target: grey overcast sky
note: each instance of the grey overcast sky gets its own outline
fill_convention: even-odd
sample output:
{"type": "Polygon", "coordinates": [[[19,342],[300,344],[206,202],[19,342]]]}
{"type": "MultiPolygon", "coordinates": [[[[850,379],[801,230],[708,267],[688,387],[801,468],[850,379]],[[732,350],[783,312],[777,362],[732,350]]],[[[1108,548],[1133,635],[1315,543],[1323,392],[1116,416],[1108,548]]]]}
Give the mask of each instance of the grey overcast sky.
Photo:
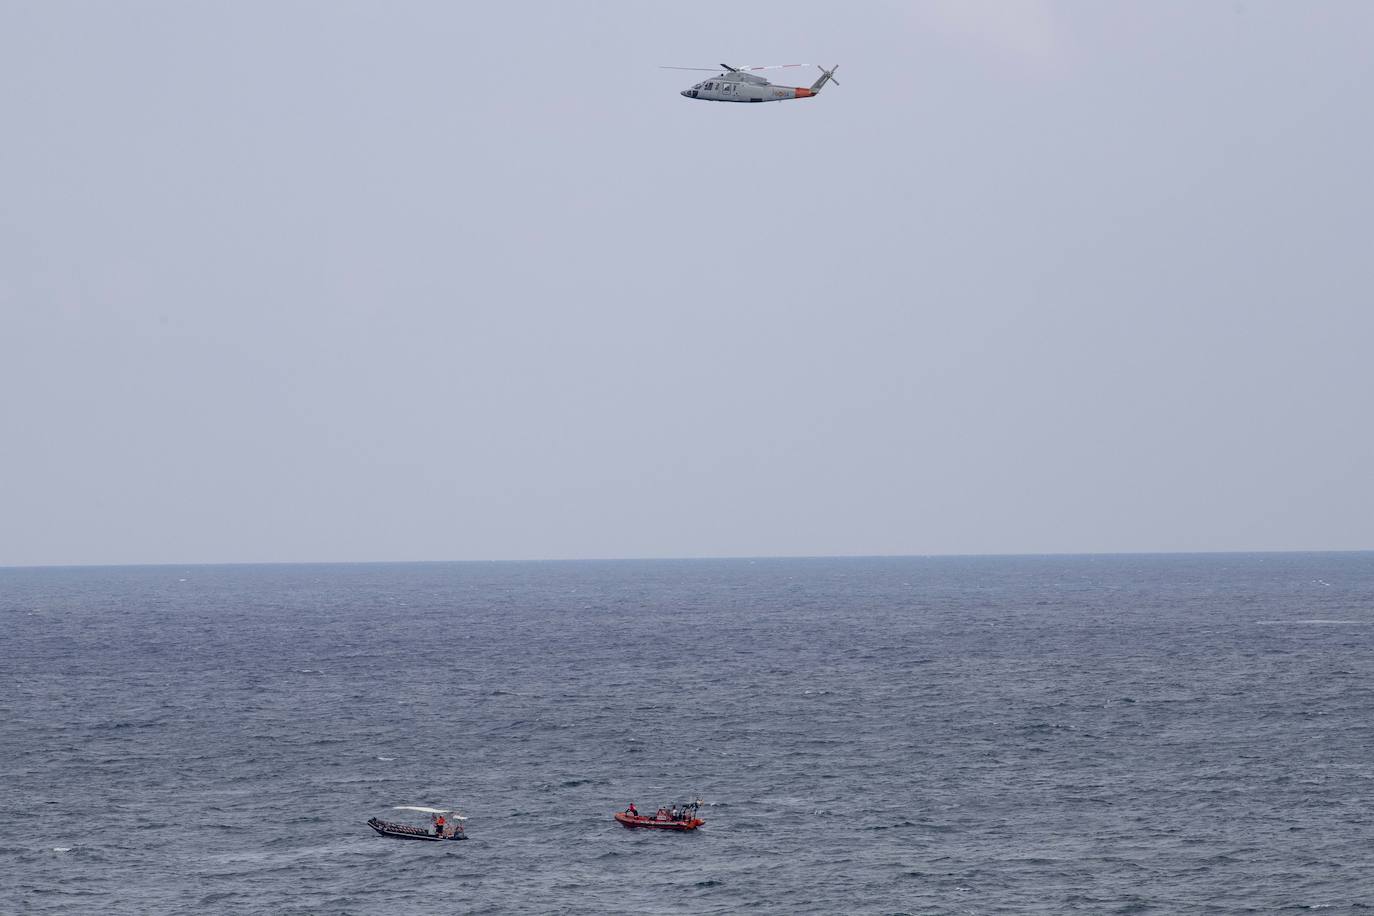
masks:
{"type": "Polygon", "coordinates": [[[977,2],[292,2],[0,2],[0,564],[1158,551],[1374,548],[1374,125],[1374,2],[977,2]],[[839,84],[812,101],[749,106],[688,101],[677,93],[703,75],[656,68],[731,64],[840,63],[839,84]]]}

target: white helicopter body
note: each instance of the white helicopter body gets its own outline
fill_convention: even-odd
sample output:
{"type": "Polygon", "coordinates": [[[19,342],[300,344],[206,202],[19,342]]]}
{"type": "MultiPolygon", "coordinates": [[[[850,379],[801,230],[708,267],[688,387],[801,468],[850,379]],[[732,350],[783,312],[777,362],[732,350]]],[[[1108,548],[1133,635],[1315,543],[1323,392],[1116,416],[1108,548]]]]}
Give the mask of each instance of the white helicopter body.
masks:
{"type": "MultiPolygon", "coordinates": [[[[838,65],[829,69],[818,67],[822,75],[809,87],[777,86],[752,71],[809,66],[800,64],[760,67],[733,67],[722,63],[724,72],[680,92],[683,97],[701,100],[725,102],[761,102],[778,101],[815,97],[827,82],[835,82],[833,75],[838,65]]],[[[704,69],[670,67],[664,69],[704,69]]]]}

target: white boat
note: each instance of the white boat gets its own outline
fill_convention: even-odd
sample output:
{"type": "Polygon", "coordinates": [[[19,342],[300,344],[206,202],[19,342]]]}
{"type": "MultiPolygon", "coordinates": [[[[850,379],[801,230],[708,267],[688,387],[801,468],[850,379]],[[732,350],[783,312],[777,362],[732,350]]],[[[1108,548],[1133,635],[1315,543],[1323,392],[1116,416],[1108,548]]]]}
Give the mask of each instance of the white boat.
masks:
{"type": "Polygon", "coordinates": [[[463,823],[467,818],[450,809],[441,809],[423,806],[396,806],[391,810],[413,812],[429,815],[430,824],[426,827],[415,826],[373,817],[367,822],[379,835],[397,838],[427,841],[462,840],[467,839],[463,823]]]}

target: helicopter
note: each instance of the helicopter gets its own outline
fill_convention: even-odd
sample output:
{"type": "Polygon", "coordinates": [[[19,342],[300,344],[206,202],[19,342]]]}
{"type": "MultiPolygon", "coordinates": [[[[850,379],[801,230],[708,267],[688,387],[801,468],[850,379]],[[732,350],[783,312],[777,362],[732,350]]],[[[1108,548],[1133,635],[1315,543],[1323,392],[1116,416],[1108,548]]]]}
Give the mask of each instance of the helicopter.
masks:
{"type": "MultiPolygon", "coordinates": [[[[809,98],[818,94],[827,82],[838,84],[833,75],[838,65],[828,69],[815,64],[822,74],[810,87],[798,87],[776,86],[763,77],[755,75],[755,71],[813,66],[806,64],[793,64],[770,66],[735,67],[722,63],[724,71],[713,78],[699,83],[690,88],[680,91],[682,96],[694,99],[725,102],[765,102],[809,98]]],[[[714,68],[665,67],[661,69],[696,70],[714,70],[714,68]]]]}

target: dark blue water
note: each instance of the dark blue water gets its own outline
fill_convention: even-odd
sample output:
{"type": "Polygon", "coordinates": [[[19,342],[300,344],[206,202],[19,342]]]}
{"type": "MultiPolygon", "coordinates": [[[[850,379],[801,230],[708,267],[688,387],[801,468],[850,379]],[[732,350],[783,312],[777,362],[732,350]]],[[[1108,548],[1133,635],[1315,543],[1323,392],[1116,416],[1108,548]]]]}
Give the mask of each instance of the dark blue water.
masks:
{"type": "Polygon", "coordinates": [[[370,913],[416,910],[490,912],[1144,913],[1353,912],[1374,907],[1374,554],[1058,557],[0,570],[0,909],[10,913],[370,913]],[[376,837],[364,821],[396,804],[459,805],[470,817],[468,843],[416,844],[376,837]],[[642,808],[698,795],[708,801],[696,836],[621,829],[610,815],[633,799],[642,808]]]}

